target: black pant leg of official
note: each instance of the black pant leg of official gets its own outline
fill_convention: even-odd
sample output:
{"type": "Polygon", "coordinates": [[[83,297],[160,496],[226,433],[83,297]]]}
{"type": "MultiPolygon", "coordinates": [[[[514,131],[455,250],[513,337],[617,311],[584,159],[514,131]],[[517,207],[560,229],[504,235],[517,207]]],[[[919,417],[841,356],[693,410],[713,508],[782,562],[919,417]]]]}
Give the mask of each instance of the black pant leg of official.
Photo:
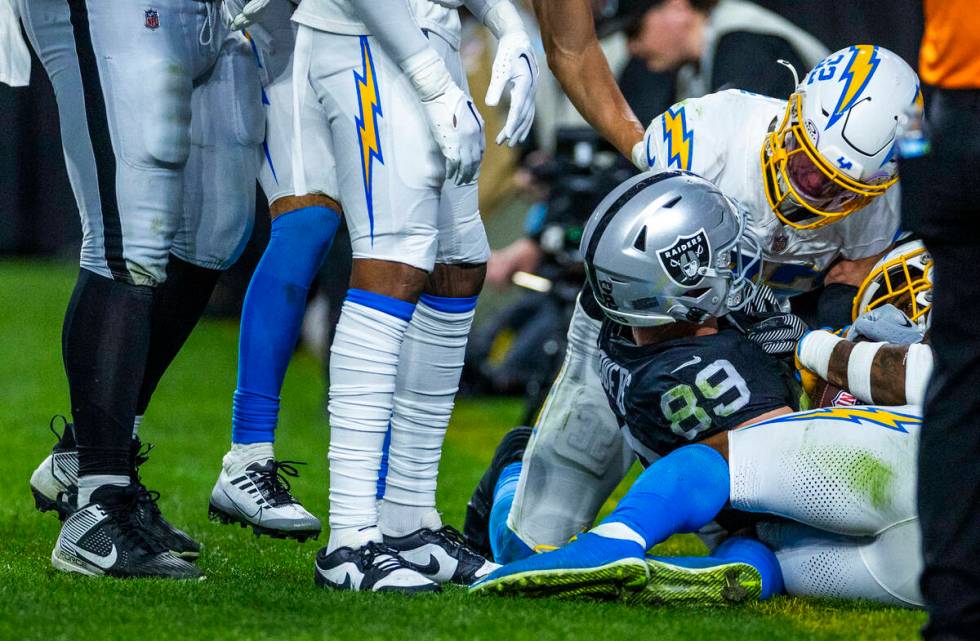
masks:
{"type": "Polygon", "coordinates": [[[980,92],[937,92],[927,113],[934,133],[930,156],[902,162],[903,213],[908,227],[921,235],[934,259],[934,290],[930,340],[935,352],[935,368],[926,399],[919,457],[918,503],[922,527],[925,567],[920,583],[930,616],[922,634],[930,641],[980,638],[980,234],[974,231],[980,219],[980,92]]]}

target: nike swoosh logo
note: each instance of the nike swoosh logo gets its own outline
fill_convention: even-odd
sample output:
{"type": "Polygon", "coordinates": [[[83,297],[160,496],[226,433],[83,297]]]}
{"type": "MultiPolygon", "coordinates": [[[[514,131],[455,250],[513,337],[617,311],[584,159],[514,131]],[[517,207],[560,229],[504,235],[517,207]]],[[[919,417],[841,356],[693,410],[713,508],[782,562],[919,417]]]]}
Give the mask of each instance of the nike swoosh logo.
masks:
{"type": "Polygon", "coordinates": [[[222,492],[228,499],[231,504],[235,509],[238,512],[247,519],[255,519],[259,516],[263,509],[263,506],[258,506],[253,514],[249,514],[247,511],[243,510],[237,501],[236,501],[222,488],[222,492]]]}
{"type": "Polygon", "coordinates": [[[351,577],[349,573],[345,573],[345,577],[343,582],[336,587],[341,590],[352,590],[352,584],[351,577]]]}
{"type": "Polygon", "coordinates": [[[690,360],[683,363],[671,371],[672,374],[686,367],[700,363],[702,359],[698,356],[693,356],[690,360]]]}
{"type": "Polygon", "coordinates": [[[110,569],[115,563],[118,556],[116,546],[113,544],[111,551],[108,555],[98,555],[90,552],[79,547],[76,547],[75,552],[80,556],[91,563],[103,569],[110,569]]]}
{"type": "Polygon", "coordinates": [[[411,563],[419,573],[426,575],[436,575],[439,571],[441,566],[434,555],[430,554],[429,562],[425,565],[415,563],[411,563]]]}

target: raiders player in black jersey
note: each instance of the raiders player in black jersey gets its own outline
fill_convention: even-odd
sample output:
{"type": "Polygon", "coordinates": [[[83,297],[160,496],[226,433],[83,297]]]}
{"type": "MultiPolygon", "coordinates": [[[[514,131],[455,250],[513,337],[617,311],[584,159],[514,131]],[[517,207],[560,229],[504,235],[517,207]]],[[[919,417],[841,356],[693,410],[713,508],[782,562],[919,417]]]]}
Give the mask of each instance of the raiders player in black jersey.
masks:
{"type": "Polygon", "coordinates": [[[813,572],[789,559],[787,581],[796,593],[856,597],[910,605],[922,603],[917,588],[918,529],[914,497],[914,465],[921,415],[915,408],[857,407],[794,412],[795,394],[778,362],[752,341],[758,330],[742,333],[726,326],[731,312],[749,312],[759,288],[745,279],[742,258],[752,247],[735,204],[696,175],[677,173],[641,175],[621,185],[601,204],[586,227],[582,244],[588,275],[605,316],[628,327],[616,331],[608,324],[601,335],[602,375],[612,404],[650,464],[607,518],[560,549],[507,564],[471,586],[472,592],[617,598],[646,603],[724,603],[764,598],[783,590],[783,561],[759,540],[733,535],[706,557],[680,558],[645,555],[646,551],[675,533],[697,531],[712,521],[727,504],[742,513],[776,515],[791,520],[778,547],[808,555],[816,540],[839,567],[829,589],[812,590],[804,579],[813,572]]]}

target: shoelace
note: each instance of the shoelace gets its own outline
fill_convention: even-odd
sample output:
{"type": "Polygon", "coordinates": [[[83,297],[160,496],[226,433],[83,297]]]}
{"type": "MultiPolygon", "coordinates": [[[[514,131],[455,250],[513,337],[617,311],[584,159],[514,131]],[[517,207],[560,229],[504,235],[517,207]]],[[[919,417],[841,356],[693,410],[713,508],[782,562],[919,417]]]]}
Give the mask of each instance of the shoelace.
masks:
{"type": "Polygon", "coordinates": [[[101,504],[103,508],[113,520],[121,536],[134,548],[145,552],[151,555],[166,552],[166,546],[138,520],[136,512],[138,505],[141,500],[141,494],[138,490],[134,489],[122,500],[116,503],[101,504]]]}
{"type": "Polygon", "coordinates": [[[464,535],[451,525],[444,525],[441,529],[432,531],[437,535],[441,537],[448,545],[451,551],[474,560],[486,561],[482,556],[471,549],[467,544],[464,535]]]}
{"type": "Polygon", "coordinates": [[[359,552],[362,563],[368,566],[372,566],[385,573],[392,572],[399,569],[408,567],[395,550],[383,544],[375,542],[370,542],[361,548],[359,552]]]}
{"type": "Polygon", "coordinates": [[[299,476],[299,472],[294,465],[305,465],[304,462],[285,460],[281,461],[273,459],[268,469],[258,471],[254,483],[259,489],[266,501],[275,506],[296,503],[296,499],[290,493],[291,486],[288,477],[295,478],[299,476]]]}

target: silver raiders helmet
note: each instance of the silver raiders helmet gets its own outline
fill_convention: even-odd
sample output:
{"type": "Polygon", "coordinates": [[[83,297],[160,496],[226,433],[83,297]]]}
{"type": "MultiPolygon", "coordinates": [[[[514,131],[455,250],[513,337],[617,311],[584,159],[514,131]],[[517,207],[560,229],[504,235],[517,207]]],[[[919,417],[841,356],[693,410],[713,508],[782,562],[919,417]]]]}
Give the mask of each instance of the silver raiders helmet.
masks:
{"type": "Polygon", "coordinates": [[[690,172],[667,171],[640,174],[621,184],[600,203],[585,227],[581,245],[589,280],[599,305],[612,320],[631,326],[654,326],[680,321],[701,322],[709,317],[718,317],[742,308],[753,298],[755,285],[749,275],[761,272],[761,252],[759,244],[746,229],[746,215],[712,183],[690,172]]]}

